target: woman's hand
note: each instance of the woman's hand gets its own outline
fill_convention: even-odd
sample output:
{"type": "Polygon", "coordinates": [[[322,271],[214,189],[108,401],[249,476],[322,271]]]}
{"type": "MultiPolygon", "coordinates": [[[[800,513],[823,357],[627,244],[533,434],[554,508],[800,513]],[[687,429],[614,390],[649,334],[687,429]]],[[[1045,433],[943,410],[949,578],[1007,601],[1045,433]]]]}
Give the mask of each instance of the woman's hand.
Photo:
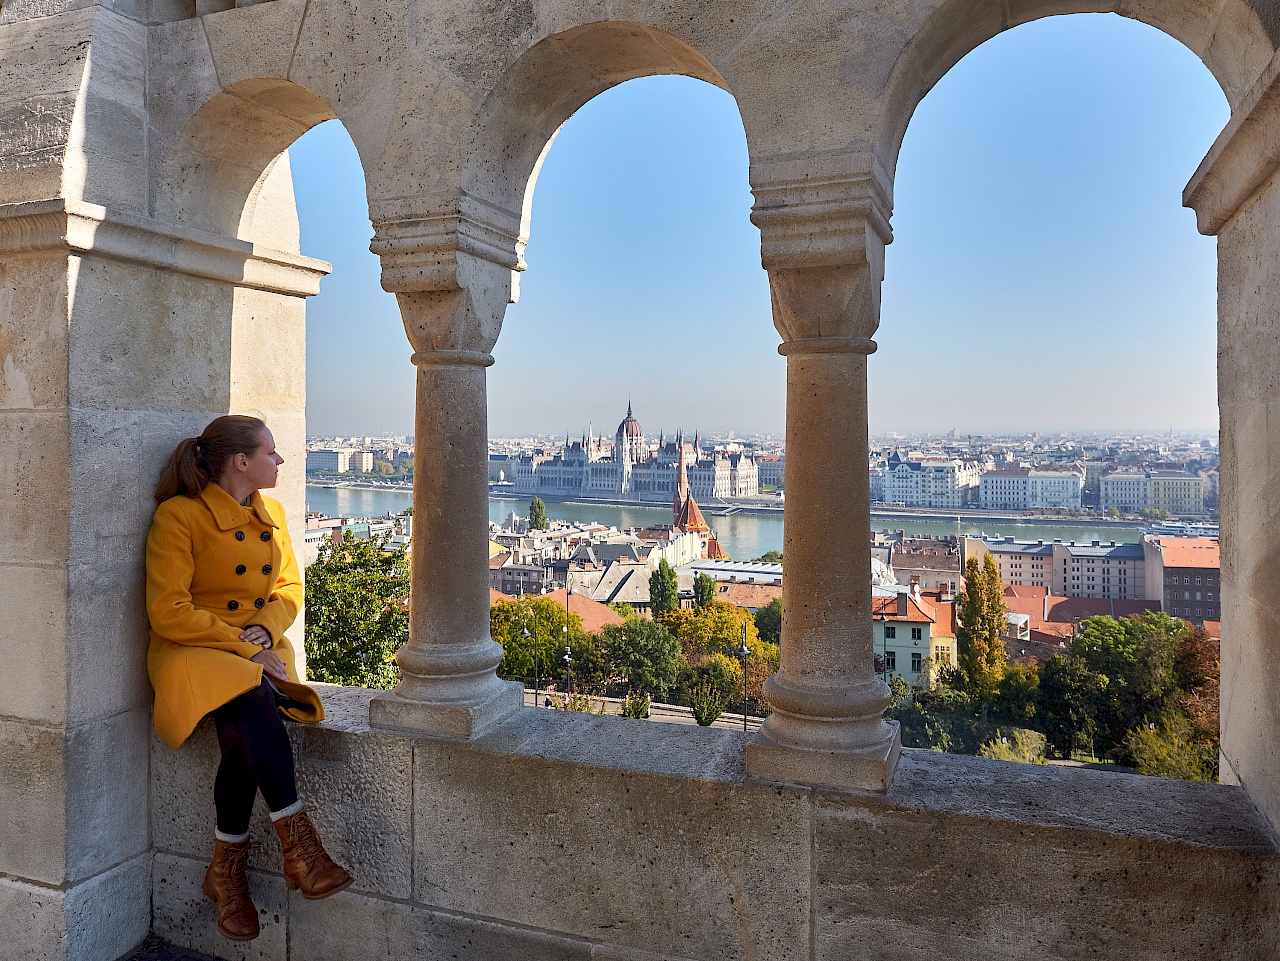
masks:
{"type": "Polygon", "coordinates": [[[255,655],[251,660],[262,665],[266,674],[273,679],[282,681],[287,680],[287,673],[284,663],[280,657],[273,652],[265,650],[255,655]]]}
{"type": "Polygon", "coordinates": [[[254,644],[264,648],[270,648],[273,643],[271,635],[265,628],[259,625],[249,625],[241,633],[239,637],[241,641],[254,644]]]}

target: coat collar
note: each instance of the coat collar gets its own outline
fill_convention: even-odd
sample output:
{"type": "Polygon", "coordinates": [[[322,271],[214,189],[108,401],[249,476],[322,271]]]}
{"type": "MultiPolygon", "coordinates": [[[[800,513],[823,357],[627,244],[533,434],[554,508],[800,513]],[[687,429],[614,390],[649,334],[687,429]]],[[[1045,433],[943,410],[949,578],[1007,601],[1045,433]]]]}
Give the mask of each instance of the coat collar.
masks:
{"type": "Polygon", "coordinates": [[[260,492],[256,490],[252,495],[250,505],[246,507],[236,502],[232,496],[215,483],[208,483],[199,497],[210,510],[219,529],[228,530],[244,525],[252,514],[264,524],[272,528],[278,528],[278,524],[272,517],[260,492]]]}

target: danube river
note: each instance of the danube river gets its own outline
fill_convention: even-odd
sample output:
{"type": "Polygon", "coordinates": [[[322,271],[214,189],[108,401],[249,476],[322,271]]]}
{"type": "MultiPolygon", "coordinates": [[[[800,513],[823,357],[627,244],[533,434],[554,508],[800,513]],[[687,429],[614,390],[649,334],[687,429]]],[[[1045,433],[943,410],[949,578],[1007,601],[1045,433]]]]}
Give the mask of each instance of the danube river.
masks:
{"type": "MultiPolygon", "coordinates": [[[[1013,523],[992,521],[912,520],[872,515],[872,529],[902,530],[918,536],[940,536],[952,534],[1010,536],[1023,540],[1062,538],[1062,540],[1136,542],[1139,538],[1139,529],[1108,525],[1096,527],[1013,523]]],[[[707,516],[707,520],[730,557],[741,560],[755,558],[770,550],[783,550],[783,519],[781,515],[741,513],[726,517],[707,516]]],[[[307,508],[331,516],[378,516],[402,511],[411,503],[408,492],[307,487],[307,508]]],[[[621,507],[576,503],[547,503],[549,518],[577,522],[597,522],[622,529],[671,522],[671,510],[657,507],[621,507]]],[[[529,500],[489,499],[489,519],[500,522],[511,512],[527,515],[529,500]]]]}

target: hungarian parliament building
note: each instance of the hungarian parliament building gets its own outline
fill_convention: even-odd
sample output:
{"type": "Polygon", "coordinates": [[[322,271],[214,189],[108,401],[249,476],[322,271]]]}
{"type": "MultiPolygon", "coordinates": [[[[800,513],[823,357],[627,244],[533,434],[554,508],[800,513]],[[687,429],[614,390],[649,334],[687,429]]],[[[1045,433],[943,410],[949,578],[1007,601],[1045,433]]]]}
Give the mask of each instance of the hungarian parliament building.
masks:
{"type": "Polygon", "coordinates": [[[676,491],[678,466],[683,458],[691,495],[702,502],[758,495],[759,473],[754,455],[749,452],[703,452],[697,434],[692,444],[686,443],[681,433],[671,442],[661,435],[656,447],[651,450],[629,404],[626,417],[618,426],[612,445],[588,432],[580,441],[566,442],[564,452],[554,455],[523,455],[515,465],[513,481],[518,492],[528,494],[634,500],[640,502],[672,503],[676,491]]]}

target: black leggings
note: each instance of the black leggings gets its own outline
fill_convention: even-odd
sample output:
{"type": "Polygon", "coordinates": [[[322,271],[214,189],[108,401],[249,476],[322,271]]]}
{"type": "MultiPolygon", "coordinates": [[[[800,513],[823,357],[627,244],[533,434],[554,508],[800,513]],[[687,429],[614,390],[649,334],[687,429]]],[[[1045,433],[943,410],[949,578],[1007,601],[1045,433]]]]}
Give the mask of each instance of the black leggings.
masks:
{"type": "Polygon", "coordinates": [[[277,709],[274,693],[265,677],[259,686],[213,711],[222,758],[215,780],[214,793],[218,831],[230,835],[242,835],[248,831],[256,791],[260,789],[269,810],[274,812],[290,806],[297,801],[292,747],[277,709]]]}

